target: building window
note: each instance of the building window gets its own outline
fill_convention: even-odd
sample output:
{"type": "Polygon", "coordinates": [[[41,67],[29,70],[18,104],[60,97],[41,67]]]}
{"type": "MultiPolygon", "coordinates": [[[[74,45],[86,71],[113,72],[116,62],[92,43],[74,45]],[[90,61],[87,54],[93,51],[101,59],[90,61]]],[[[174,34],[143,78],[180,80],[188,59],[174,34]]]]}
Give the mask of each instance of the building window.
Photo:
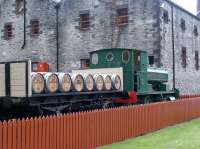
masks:
{"type": "Polygon", "coordinates": [[[185,31],[186,29],[186,24],[184,19],[181,19],[181,24],[180,25],[182,30],[185,31]]]}
{"type": "Polygon", "coordinates": [[[90,60],[88,59],[82,59],[80,60],[81,64],[81,68],[83,69],[85,69],[89,68],[90,60]]]}
{"type": "Polygon", "coordinates": [[[128,24],[128,8],[121,8],[117,10],[117,25],[119,26],[123,26],[128,24]]]}
{"type": "Polygon", "coordinates": [[[39,34],[39,21],[37,20],[31,20],[30,24],[31,28],[31,36],[38,36],[39,34]]]}
{"type": "Polygon", "coordinates": [[[164,10],[163,15],[163,19],[165,23],[168,23],[169,22],[169,18],[168,11],[166,10],[164,10]]]}
{"type": "Polygon", "coordinates": [[[186,68],[187,64],[187,58],[186,51],[186,47],[182,47],[182,52],[181,56],[182,60],[182,67],[185,68],[186,68]]]}
{"type": "Polygon", "coordinates": [[[11,39],[13,37],[13,33],[12,29],[13,31],[12,24],[10,23],[8,23],[4,25],[4,39],[7,40],[11,39]]]}
{"type": "Polygon", "coordinates": [[[195,51],[195,66],[196,70],[199,70],[199,52],[197,51],[195,51]]]}
{"type": "Polygon", "coordinates": [[[15,3],[15,8],[16,14],[21,14],[19,13],[23,12],[23,0],[16,0],[15,3]]]}
{"type": "Polygon", "coordinates": [[[88,30],[90,27],[90,14],[88,13],[83,13],[79,15],[80,19],[80,23],[79,21],[80,25],[80,30],[88,30]]]}
{"type": "Polygon", "coordinates": [[[154,56],[149,56],[149,64],[150,66],[154,65],[154,56]]]}
{"type": "Polygon", "coordinates": [[[193,32],[195,36],[198,36],[198,29],[196,25],[194,25],[194,29],[193,32]]]}

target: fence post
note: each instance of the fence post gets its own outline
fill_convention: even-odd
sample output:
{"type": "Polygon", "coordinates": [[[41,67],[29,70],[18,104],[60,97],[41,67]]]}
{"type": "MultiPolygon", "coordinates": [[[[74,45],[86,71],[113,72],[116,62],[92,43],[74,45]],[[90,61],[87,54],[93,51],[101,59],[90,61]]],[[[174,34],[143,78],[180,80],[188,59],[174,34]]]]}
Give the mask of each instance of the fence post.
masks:
{"type": "Polygon", "coordinates": [[[0,121],[0,148],[3,148],[3,125],[0,121]]]}

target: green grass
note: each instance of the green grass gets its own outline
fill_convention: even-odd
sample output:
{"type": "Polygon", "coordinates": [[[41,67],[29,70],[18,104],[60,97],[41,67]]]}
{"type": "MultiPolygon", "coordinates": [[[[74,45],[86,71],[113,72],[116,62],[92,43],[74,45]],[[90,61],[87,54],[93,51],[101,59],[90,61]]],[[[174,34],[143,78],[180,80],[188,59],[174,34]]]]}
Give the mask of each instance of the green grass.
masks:
{"type": "Polygon", "coordinates": [[[106,146],[101,148],[102,149],[200,149],[200,119],[198,119],[186,123],[177,125],[172,127],[169,127],[165,129],[163,129],[154,133],[148,134],[147,135],[135,138],[122,142],[106,146]]]}

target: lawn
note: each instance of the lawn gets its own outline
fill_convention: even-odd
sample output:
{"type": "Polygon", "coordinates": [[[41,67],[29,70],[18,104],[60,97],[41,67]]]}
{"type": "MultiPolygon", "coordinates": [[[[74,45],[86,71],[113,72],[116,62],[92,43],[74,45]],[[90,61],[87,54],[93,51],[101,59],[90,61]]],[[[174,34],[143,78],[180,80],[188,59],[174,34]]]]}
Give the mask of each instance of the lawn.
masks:
{"type": "Polygon", "coordinates": [[[135,138],[122,142],[106,146],[101,148],[102,149],[200,149],[200,119],[198,119],[185,123],[181,124],[158,131],[154,133],[148,134],[147,135],[135,138]]]}

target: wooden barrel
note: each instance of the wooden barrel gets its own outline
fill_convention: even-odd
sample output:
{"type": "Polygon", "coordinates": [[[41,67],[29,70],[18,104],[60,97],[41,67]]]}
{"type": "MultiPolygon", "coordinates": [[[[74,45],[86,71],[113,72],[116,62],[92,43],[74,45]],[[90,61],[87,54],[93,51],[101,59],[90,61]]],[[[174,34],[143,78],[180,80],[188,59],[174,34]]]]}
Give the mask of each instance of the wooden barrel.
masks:
{"type": "Polygon", "coordinates": [[[32,92],[36,94],[40,94],[40,93],[44,92],[45,86],[45,81],[43,75],[39,73],[31,73],[31,80],[32,88],[32,92]]]}
{"type": "Polygon", "coordinates": [[[105,90],[109,91],[112,90],[112,77],[111,79],[110,75],[102,75],[104,79],[104,82],[105,90]]]}
{"type": "Polygon", "coordinates": [[[50,93],[54,93],[58,91],[59,87],[59,81],[58,76],[54,73],[44,73],[43,75],[45,79],[46,92],[50,93]]]}
{"type": "Polygon", "coordinates": [[[121,79],[119,75],[112,75],[111,77],[113,86],[115,90],[120,90],[121,88],[122,83],[121,79]]]}
{"type": "Polygon", "coordinates": [[[103,91],[104,89],[104,80],[102,75],[95,74],[93,77],[95,82],[95,86],[97,91],[103,91]]]}
{"type": "Polygon", "coordinates": [[[73,85],[73,89],[78,92],[80,92],[84,90],[84,80],[82,75],[80,74],[72,74],[71,76],[73,85]]]}
{"type": "Polygon", "coordinates": [[[95,84],[93,76],[90,74],[83,74],[85,89],[87,91],[93,91],[95,87],[95,84]]]}
{"type": "Polygon", "coordinates": [[[59,91],[62,92],[66,93],[67,92],[71,91],[72,87],[72,82],[70,74],[64,73],[58,73],[57,75],[59,79],[59,91]]]}

